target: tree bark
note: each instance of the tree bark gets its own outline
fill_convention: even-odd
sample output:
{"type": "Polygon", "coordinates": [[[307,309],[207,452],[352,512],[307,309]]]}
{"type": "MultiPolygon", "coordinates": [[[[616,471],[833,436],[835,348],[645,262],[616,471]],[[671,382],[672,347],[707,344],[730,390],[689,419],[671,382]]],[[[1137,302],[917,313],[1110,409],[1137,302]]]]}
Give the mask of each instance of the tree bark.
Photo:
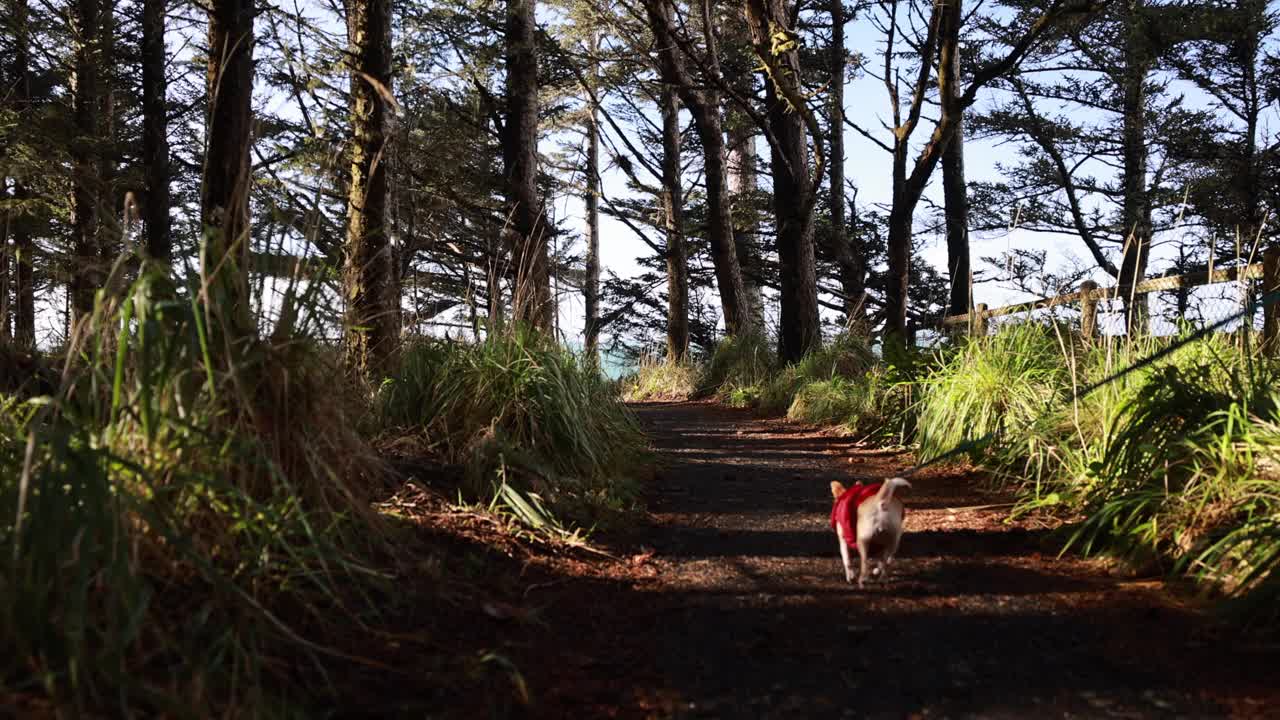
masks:
{"type": "Polygon", "coordinates": [[[165,32],[166,0],[143,0],[141,31],[143,114],[142,151],[144,162],[145,190],[143,209],[143,230],[146,252],[150,258],[167,264],[171,261],[170,170],[167,119],[167,96],[165,32]]]}
{"type": "Polygon", "coordinates": [[[750,200],[758,188],[756,139],[757,134],[750,125],[744,124],[730,131],[728,145],[729,185],[734,214],[736,218],[734,231],[735,251],[743,279],[744,292],[743,301],[745,305],[748,323],[740,333],[758,335],[764,333],[764,313],[762,289],[755,276],[762,272],[759,250],[759,219],[750,200]]]}
{"type": "Polygon", "coordinates": [[[941,86],[947,91],[941,102],[955,115],[955,126],[951,137],[944,148],[941,160],[943,176],[945,215],[950,287],[947,315],[967,314],[972,305],[972,281],[970,263],[967,192],[964,168],[964,155],[963,108],[958,107],[957,91],[960,85],[959,18],[963,16],[962,0],[954,0],[953,19],[945,24],[945,33],[941,39],[941,53],[947,57],[951,80],[941,86]]]}
{"type": "Polygon", "coordinates": [[[844,303],[847,325],[863,324],[866,319],[865,294],[865,264],[858,249],[854,247],[847,231],[845,192],[844,103],[846,57],[845,36],[845,9],[842,0],[830,0],[829,10],[832,26],[832,39],[830,51],[830,124],[828,132],[830,139],[829,202],[832,226],[831,243],[832,255],[837,263],[844,303]]]}
{"type": "Polygon", "coordinates": [[[102,245],[100,209],[103,201],[101,117],[102,106],[103,12],[101,0],[74,0],[71,6],[71,25],[74,50],[71,86],[76,137],[71,145],[72,171],[71,221],[73,265],[70,269],[70,296],[73,326],[92,313],[95,291],[103,285],[104,275],[100,255],[102,245]]]}
{"type": "MultiPolygon", "coordinates": [[[[725,109],[725,123],[727,127],[730,196],[734,221],[735,252],[743,278],[745,311],[750,324],[740,334],[763,336],[765,329],[764,300],[762,290],[764,269],[761,255],[760,234],[761,217],[755,205],[755,196],[759,187],[757,140],[760,130],[746,111],[735,103],[729,103],[725,109]]],[[[741,12],[730,12],[712,21],[714,25],[721,27],[725,43],[735,49],[742,48],[749,54],[751,47],[750,31],[741,12]]],[[[725,78],[728,86],[738,98],[755,98],[754,77],[748,62],[729,63],[725,78]]]]}
{"type": "Polygon", "coordinates": [[[506,193],[510,223],[508,235],[515,275],[513,295],[513,313],[516,318],[546,332],[552,331],[554,307],[551,295],[546,220],[537,190],[538,78],[537,36],[535,21],[535,0],[506,0],[506,81],[507,111],[503,131],[503,152],[507,186],[506,193]]]}
{"type": "Polygon", "coordinates": [[[964,168],[963,125],[962,119],[957,122],[956,130],[941,159],[943,174],[944,196],[950,289],[947,315],[967,314],[972,306],[972,283],[968,223],[968,202],[964,168]]]}
{"type": "MultiPolygon", "coordinates": [[[[36,338],[35,331],[34,246],[25,217],[19,216],[12,225],[14,268],[13,274],[14,320],[14,344],[21,348],[31,348],[35,346],[36,338]]],[[[15,184],[14,195],[15,201],[30,197],[26,188],[19,184],[15,184]]]]}
{"type": "Polygon", "coordinates": [[[117,66],[119,61],[116,54],[116,0],[100,0],[102,9],[99,43],[101,50],[99,61],[98,121],[100,125],[100,146],[95,154],[98,163],[99,193],[98,266],[104,286],[115,261],[124,250],[125,232],[129,229],[130,219],[137,213],[135,208],[124,209],[123,195],[119,190],[119,163],[118,120],[116,104],[117,89],[120,85],[117,66]]]}
{"type": "Polygon", "coordinates": [[[687,256],[683,232],[683,198],[681,172],[681,143],[678,110],[675,93],[670,86],[665,85],[660,100],[660,110],[663,122],[663,157],[662,161],[663,189],[662,198],[665,215],[666,252],[668,289],[667,358],[673,361],[682,361],[686,358],[689,342],[689,288],[687,256]]]}
{"type": "Polygon", "coordinates": [[[387,171],[390,155],[387,151],[387,105],[392,88],[390,0],[347,0],[349,54],[353,63],[351,75],[351,112],[352,146],[344,280],[346,307],[345,330],[348,367],[370,378],[386,371],[399,339],[399,296],[386,216],[387,171]]]}
{"type": "Polygon", "coordinates": [[[201,192],[201,220],[205,238],[202,253],[202,270],[212,293],[211,305],[233,337],[245,336],[253,332],[247,272],[250,242],[249,192],[251,181],[249,157],[252,119],[254,28],[254,0],[213,0],[209,13],[207,84],[209,103],[205,164],[201,192]]]}
{"type": "MultiPolygon", "coordinates": [[[[11,278],[13,305],[13,339],[16,346],[26,349],[35,346],[34,277],[34,247],[25,210],[20,209],[11,214],[12,262],[11,278]]],[[[13,98],[19,117],[31,111],[30,74],[30,45],[29,8],[26,0],[17,0],[13,3],[15,39],[12,76],[15,83],[13,98]]],[[[20,207],[32,197],[24,178],[16,176],[12,193],[13,203],[20,207]]]]}
{"type": "Polygon", "coordinates": [[[765,62],[772,66],[765,76],[767,120],[775,141],[770,143],[776,225],[776,242],[780,271],[780,318],[779,353],[784,361],[796,361],[821,344],[817,297],[816,264],[813,234],[814,184],[809,171],[804,108],[793,107],[794,99],[784,95],[783,83],[795,83],[800,76],[798,42],[789,49],[774,51],[775,35],[786,31],[788,15],[781,0],[746,0],[746,12],[757,54],[764,59],[767,52],[773,56],[765,62]]]}
{"type": "Polygon", "coordinates": [[[1263,164],[1258,147],[1258,132],[1263,108],[1266,104],[1263,82],[1259,77],[1258,69],[1262,54],[1263,35],[1257,29],[1266,26],[1267,3],[1255,1],[1239,3],[1242,25],[1249,29],[1240,31],[1242,36],[1232,43],[1233,56],[1239,67],[1242,77],[1240,92],[1244,96],[1242,102],[1245,125],[1242,147],[1240,151],[1237,193],[1244,211],[1244,220],[1241,225],[1241,234],[1251,246],[1260,241],[1266,216],[1263,209],[1262,194],[1265,183],[1262,177],[1263,164]]]}
{"type": "MultiPolygon", "coordinates": [[[[672,24],[673,8],[670,0],[644,0],[652,31],[655,37],[659,69],[663,82],[673,87],[691,114],[704,150],[704,170],[707,195],[708,236],[727,334],[736,335],[751,327],[743,278],[733,233],[732,205],[728,190],[728,167],[725,137],[723,130],[719,93],[709,87],[709,83],[695,83],[687,70],[672,24]]],[[[708,62],[716,62],[711,51],[708,62]]]]}
{"type": "Polygon", "coordinates": [[[1146,296],[1132,297],[1128,289],[1145,277],[1152,232],[1150,199],[1147,184],[1148,151],[1146,137],[1146,92],[1145,81],[1152,65],[1144,34],[1143,16],[1145,0],[1125,0],[1125,29],[1124,64],[1122,80],[1123,108],[1122,129],[1123,167],[1122,172],[1123,194],[1122,221],[1126,241],[1118,281],[1120,292],[1125,304],[1128,331],[1131,335],[1143,332],[1146,326],[1146,296]]]}
{"type": "MultiPolygon", "coordinates": [[[[10,286],[11,264],[11,257],[10,240],[13,211],[6,211],[0,218],[0,346],[7,346],[11,340],[10,286]]],[[[0,199],[6,202],[10,201],[9,178],[4,176],[0,176],[0,199]]]]}
{"type": "MultiPolygon", "coordinates": [[[[942,53],[937,76],[941,94],[956,98],[950,107],[944,107],[929,139],[916,157],[909,174],[907,170],[907,155],[910,149],[910,137],[918,125],[932,67],[930,62],[922,62],[915,83],[914,95],[906,119],[899,119],[896,84],[891,81],[892,73],[885,73],[886,84],[891,90],[897,124],[894,130],[893,161],[893,191],[887,243],[888,269],[885,292],[885,341],[889,345],[905,343],[908,296],[908,279],[914,211],[959,122],[959,113],[974,103],[979,90],[1014,69],[1035,43],[1061,18],[1070,13],[1093,12],[1095,5],[1067,5],[1065,0],[1053,0],[1005,56],[975,70],[972,80],[962,93],[957,88],[940,87],[952,84],[954,75],[951,64],[958,60],[954,51],[942,53]]],[[[951,35],[948,25],[958,28],[962,20],[959,4],[935,0],[926,36],[920,48],[921,58],[932,58],[939,36],[951,35]]],[[[893,47],[886,52],[886,66],[891,68],[893,47]]]]}
{"type": "MultiPolygon", "coordinates": [[[[587,355],[594,360],[598,359],[599,331],[599,278],[600,274],[599,253],[599,158],[600,144],[598,118],[598,107],[592,98],[587,124],[586,187],[585,203],[588,231],[584,289],[585,320],[584,343],[587,355]]],[[[598,67],[593,59],[590,78],[593,98],[598,80],[598,67]]],[[[593,57],[599,50],[599,35],[592,32],[590,50],[593,57]]]]}

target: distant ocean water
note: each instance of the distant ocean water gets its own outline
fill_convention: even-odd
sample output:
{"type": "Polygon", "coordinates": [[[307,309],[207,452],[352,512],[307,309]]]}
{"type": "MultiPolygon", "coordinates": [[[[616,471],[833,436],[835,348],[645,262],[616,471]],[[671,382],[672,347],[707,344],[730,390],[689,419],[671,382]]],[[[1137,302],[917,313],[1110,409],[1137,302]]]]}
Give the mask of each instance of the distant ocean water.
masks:
{"type": "MultiPolygon", "coordinates": [[[[634,363],[621,355],[601,350],[601,369],[608,378],[616,380],[634,370],[634,363]]],[[[565,345],[575,352],[581,352],[583,348],[582,342],[570,342],[565,345]]]]}

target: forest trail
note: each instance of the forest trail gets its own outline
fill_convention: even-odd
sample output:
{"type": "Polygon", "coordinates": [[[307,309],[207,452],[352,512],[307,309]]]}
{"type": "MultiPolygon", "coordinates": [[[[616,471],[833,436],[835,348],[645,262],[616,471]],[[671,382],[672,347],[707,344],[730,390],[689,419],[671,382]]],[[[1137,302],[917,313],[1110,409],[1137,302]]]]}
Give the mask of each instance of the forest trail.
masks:
{"type": "Polygon", "coordinates": [[[1280,650],[1219,624],[1155,580],[1132,580],[1108,572],[1104,563],[1058,557],[1046,530],[1029,521],[1005,524],[1007,508],[977,508],[1008,500],[979,490],[961,470],[933,469],[912,476],[913,488],[901,494],[907,508],[907,529],[890,584],[859,590],[844,581],[834,535],[829,529],[830,479],[887,478],[907,468],[908,456],[860,448],[852,440],[709,403],[636,405],[660,455],[661,469],[650,494],[651,524],[630,541],[653,551],[650,574],[619,595],[604,591],[576,610],[578,627],[559,630],[597,668],[586,675],[612,677],[605,685],[561,676],[551,704],[576,716],[761,718],[840,717],[979,717],[988,718],[1280,716],[1280,650]]]}

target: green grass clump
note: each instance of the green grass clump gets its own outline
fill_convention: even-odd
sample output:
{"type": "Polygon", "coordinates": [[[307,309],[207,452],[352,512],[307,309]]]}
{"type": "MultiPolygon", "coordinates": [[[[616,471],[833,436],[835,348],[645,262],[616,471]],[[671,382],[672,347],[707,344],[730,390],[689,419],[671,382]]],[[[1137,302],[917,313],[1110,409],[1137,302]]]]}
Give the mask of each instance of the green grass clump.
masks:
{"type": "Polygon", "coordinates": [[[1202,437],[1191,441],[1183,497],[1175,509],[1182,531],[1173,540],[1179,559],[1179,568],[1222,589],[1233,600],[1231,608],[1245,617],[1274,626],[1280,622],[1280,410],[1280,399],[1273,394],[1257,414],[1238,404],[1215,414],[1202,437]]]}
{"type": "Polygon", "coordinates": [[[1070,384],[1070,375],[1053,328],[1035,322],[1004,327],[995,336],[966,340],[921,381],[921,401],[917,431],[920,459],[927,461],[963,445],[1008,428],[1022,429],[1046,414],[1052,403],[1070,384]]]}
{"type": "Polygon", "coordinates": [[[512,500],[512,489],[527,503],[511,508],[535,524],[553,524],[559,515],[578,523],[597,523],[634,506],[637,494],[635,473],[646,451],[646,441],[633,415],[620,402],[613,384],[584,359],[536,333],[515,329],[472,344],[422,339],[403,349],[401,370],[381,387],[378,404],[384,427],[421,433],[433,449],[448,461],[467,464],[475,492],[512,500]]]}
{"type": "Polygon", "coordinates": [[[761,390],[759,396],[759,407],[765,412],[778,414],[787,413],[800,391],[810,384],[826,382],[839,379],[849,381],[861,379],[875,364],[876,360],[867,337],[852,333],[842,333],[827,344],[809,353],[798,362],[783,368],[771,377],[761,390]]]}
{"type": "Polygon", "coordinates": [[[837,425],[842,424],[857,411],[865,392],[865,387],[860,383],[839,377],[833,379],[812,382],[802,386],[796,394],[787,412],[788,418],[813,424],[826,425],[837,425]]]}
{"type": "Polygon", "coordinates": [[[379,459],[354,429],[361,405],[314,343],[298,336],[282,342],[226,331],[193,287],[184,299],[159,276],[145,269],[140,279],[116,298],[100,292],[97,310],[79,327],[55,393],[28,398],[0,398],[0,642],[0,692],[44,695],[69,714],[205,716],[227,714],[284,715],[324,696],[323,684],[304,681],[290,669],[334,652],[327,643],[376,610],[361,599],[385,582],[362,561],[383,537],[363,491],[381,475],[379,459]]]}
{"type": "Polygon", "coordinates": [[[1104,553],[1122,556],[1140,565],[1190,575],[1232,597],[1234,607],[1263,622],[1280,622],[1280,435],[1280,365],[1251,352],[1236,336],[1223,334],[1196,340],[1151,363],[1144,360],[1178,338],[1108,339],[1084,345],[1051,327],[1030,324],[1004,329],[994,337],[967,343],[935,370],[923,387],[920,440],[923,456],[935,456],[959,443],[997,430],[997,437],[983,448],[982,462],[1023,495],[1016,512],[1051,511],[1074,521],[1066,546],[1088,554],[1104,553]],[[1106,379],[1106,383],[1077,399],[1078,390],[1106,379]]]}
{"type": "Polygon", "coordinates": [[[813,424],[839,426],[850,434],[872,437],[886,441],[902,442],[910,432],[909,399],[910,384],[895,382],[883,368],[875,368],[851,380],[841,377],[804,384],[797,392],[787,412],[788,418],[813,424]]]}
{"type": "Polygon", "coordinates": [[[807,354],[796,366],[796,371],[799,377],[811,380],[819,380],[837,377],[851,378],[860,376],[874,366],[876,359],[871,349],[870,340],[866,336],[853,333],[842,333],[823,346],[807,354]]]}
{"type": "Polygon", "coordinates": [[[1250,617],[1272,623],[1279,621],[1280,581],[1280,400],[1275,393],[1280,371],[1275,362],[1236,352],[1226,340],[1213,339],[1192,345],[1145,373],[1126,401],[1114,407],[1108,430],[1092,444],[1095,459],[1073,477],[1061,476],[1054,488],[1069,508],[1084,513],[1085,519],[1070,536],[1069,545],[1087,553],[1106,552],[1192,576],[1232,597],[1234,606],[1250,617]]]}
{"type": "Polygon", "coordinates": [[[1150,371],[1129,399],[1117,407],[1111,429],[1095,443],[1100,448],[1099,459],[1091,464],[1079,500],[1090,516],[1075,538],[1087,551],[1100,544],[1124,553],[1158,556],[1178,556],[1198,544],[1200,512],[1188,512],[1190,507],[1208,508],[1232,494],[1229,487],[1253,473],[1253,464],[1239,461],[1253,456],[1239,452],[1242,444],[1265,449],[1268,434],[1257,429],[1269,423],[1277,411],[1272,389],[1280,376],[1271,362],[1224,355],[1216,364],[1204,364],[1190,351],[1150,371]]]}
{"type": "Polygon", "coordinates": [[[680,401],[689,399],[697,393],[698,370],[695,366],[685,362],[676,362],[669,358],[661,360],[646,357],[639,365],[635,373],[622,381],[622,396],[625,401],[632,402],[657,401],[680,401]]]}
{"type": "Polygon", "coordinates": [[[757,335],[746,335],[738,337],[726,337],[715,347],[704,366],[698,382],[698,396],[713,396],[733,406],[752,406],[758,399],[763,388],[778,370],[779,363],[777,354],[764,337],[757,335]]]}

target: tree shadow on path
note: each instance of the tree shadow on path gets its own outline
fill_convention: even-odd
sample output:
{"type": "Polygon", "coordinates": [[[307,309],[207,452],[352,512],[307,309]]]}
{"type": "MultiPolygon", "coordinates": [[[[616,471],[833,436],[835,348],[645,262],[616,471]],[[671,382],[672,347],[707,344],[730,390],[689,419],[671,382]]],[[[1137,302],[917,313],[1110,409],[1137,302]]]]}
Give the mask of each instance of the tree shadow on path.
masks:
{"type": "MultiPolygon", "coordinates": [[[[654,550],[661,570],[654,582],[619,590],[612,609],[615,626],[646,640],[652,665],[632,669],[667,694],[666,710],[639,716],[743,718],[850,717],[1217,717],[1266,713],[1280,701],[1280,652],[1243,647],[1238,631],[1218,625],[1154,583],[1126,582],[1106,575],[1096,563],[1056,556],[1057,547],[1042,529],[1004,522],[1003,497],[987,494],[960,472],[934,469],[916,476],[903,498],[908,508],[908,530],[889,583],[860,590],[845,583],[828,520],[830,500],[824,483],[842,476],[888,477],[903,471],[903,456],[859,454],[849,441],[706,403],[648,405],[637,408],[665,461],[651,496],[653,524],[639,541],[654,550]]],[[[629,716],[623,699],[618,716],[629,716]]]]}

